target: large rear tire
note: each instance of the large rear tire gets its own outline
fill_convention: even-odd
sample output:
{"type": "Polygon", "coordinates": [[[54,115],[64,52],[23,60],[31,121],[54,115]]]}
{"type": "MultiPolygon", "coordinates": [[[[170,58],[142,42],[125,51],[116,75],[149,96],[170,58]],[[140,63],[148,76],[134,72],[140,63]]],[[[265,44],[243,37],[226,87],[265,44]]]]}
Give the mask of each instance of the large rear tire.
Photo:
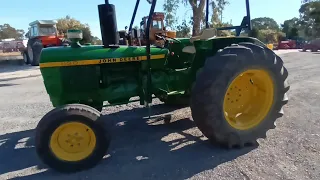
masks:
{"type": "Polygon", "coordinates": [[[69,173],[89,169],[97,165],[106,153],[110,143],[110,138],[104,126],[99,122],[100,114],[97,110],[89,106],[81,104],[71,104],[53,109],[42,118],[37,126],[35,139],[36,143],[36,150],[38,155],[43,162],[51,168],[60,172],[69,173]]]}
{"type": "Polygon", "coordinates": [[[28,54],[27,52],[30,62],[30,64],[33,66],[38,66],[40,61],[41,49],[42,51],[43,46],[41,40],[37,38],[33,38],[28,41],[27,48],[27,50],[28,54]]]}
{"type": "Polygon", "coordinates": [[[283,65],[283,61],[270,49],[250,43],[241,43],[238,45],[232,45],[221,50],[213,57],[208,58],[204,66],[198,74],[192,90],[191,101],[191,106],[192,116],[197,126],[210,141],[229,147],[243,147],[244,145],[255,144],[258,138],[265,138],[268,130],[275,128],[275,120],[283,115],[283,107],[288,101],[287,93],[289,87],[286,81],[289,73],[283,65]]]}

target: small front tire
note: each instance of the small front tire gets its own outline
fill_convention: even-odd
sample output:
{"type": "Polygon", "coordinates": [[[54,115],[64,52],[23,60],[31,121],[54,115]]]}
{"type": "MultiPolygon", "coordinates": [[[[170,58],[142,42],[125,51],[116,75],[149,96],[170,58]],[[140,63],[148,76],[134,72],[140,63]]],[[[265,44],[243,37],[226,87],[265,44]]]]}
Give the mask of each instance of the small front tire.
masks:
{"type": "Polygon", "coordinates": [[[30,64],[30,60],[28,56],[27,52],[23,52],[23,56],[24,62],[26,65],[30,64]]]}
{"type": "Polygon", "coordinates": [[[60,107],[57,107],[48,113],[42,118],[37,126],[35,139],[36,143],[36,150],[38,155],[43,162],[51,168],[60,172],[66,173],[70,173],[89,169],[97,165],[106,153],[110,143],[110,138],[106,130],[100,122],[99,123],[100,114],[97,110],[89,106],[81,104],[71,104],[60,107]]]}

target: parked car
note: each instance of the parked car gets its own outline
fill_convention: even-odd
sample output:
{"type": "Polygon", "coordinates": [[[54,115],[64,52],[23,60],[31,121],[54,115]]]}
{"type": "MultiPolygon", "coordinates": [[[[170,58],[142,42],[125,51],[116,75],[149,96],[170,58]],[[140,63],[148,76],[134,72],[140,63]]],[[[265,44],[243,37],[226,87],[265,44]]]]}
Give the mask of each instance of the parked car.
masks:
{"type": "Polygon", "coordinates": [[[14,51],[14,47],[10,45],[12,44],[9,42],[3,42],[3,50],[2,48],[3,53],[12,52],[14,51]]]}
{"type": "Polygon", "coordinates": [[[308,43],[304,44],[303,48],[303,52],[306,52],[307,50],[311,50],[311,52],[318,52],[316,51],[320,50],[320,38],[319,38],[312,40],[308,43]]]}

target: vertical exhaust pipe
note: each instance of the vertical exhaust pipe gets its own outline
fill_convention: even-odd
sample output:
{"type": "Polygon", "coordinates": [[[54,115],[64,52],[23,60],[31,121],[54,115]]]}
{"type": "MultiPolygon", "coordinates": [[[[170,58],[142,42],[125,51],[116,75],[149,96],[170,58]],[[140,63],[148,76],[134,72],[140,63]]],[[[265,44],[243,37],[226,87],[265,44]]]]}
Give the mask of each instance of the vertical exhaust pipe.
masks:
{"type": "Polygon", "coordinates": [[[99,17],[101,33],[102,40],[104,47],[110,47],[110,45],[118,45],[119,41],[119,37],[117,27],[116,14],[115,7],[113,4],[109,4],[109,0],[105,0],[105,4],[102,4],[98,5],[99,17]]]}

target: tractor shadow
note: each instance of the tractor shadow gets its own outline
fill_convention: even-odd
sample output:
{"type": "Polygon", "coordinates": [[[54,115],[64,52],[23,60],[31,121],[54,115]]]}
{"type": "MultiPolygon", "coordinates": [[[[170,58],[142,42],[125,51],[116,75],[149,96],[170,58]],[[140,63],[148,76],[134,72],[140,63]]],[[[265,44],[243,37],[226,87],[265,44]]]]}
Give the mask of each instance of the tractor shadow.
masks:
{"type": "Polygon", "coordinates": [[[2,174],[22,169],[37,165],[39,164],[35,163],[40,161],[37,156],[34,147],[34,135],[35,131],[33,130],[25,130],[27,131],[23,131],[1,135],[0,136],[0,174],[2,174]]]}
{"type": "Polygon", "coordinates": [[[18,66],[10,65],[6,66],[0,65],[0,82],[4,82],[3,83],[15,80],[29,78],[42,76],[41,75],[40,73],[35,73],[34,75],[34,71],[38,70],[39,68],[40,67],[26,65],[18,66]],[[6,77],[8,76],[3,73],[13,73],[11,72],[23,73],[25,74],[18,77],[6,77]],[[32,74],[30,73],[29,75],[29,72],[33,72],[32,74]]]}
{"type": "MultiPolygon", "coordinates": [[[[0,83],[0,87],[8,87],[17,85],[19,84],[7,83],[0,83]]],[[[0,80],[0,82],[1,82],[1,81],[0,80]]]]}
{"type": "Polygon", "coordinates": [[[28,65],[4,65],[0,64],[0,74],[3,73],[7,73],[19,71],[28,71],[32,70],[40,68],[39,67],[28,65]]]}
{"type": "MultiPolygon", "coordinates": [[[[214,169],[218,165],[232,160],[253,150],[256,146],[240,149],[228,150],[211,144],[204,138],[199,130],[195,126],[188,113],[184,113],[189,108],[184,108],[183,112],[178,111],[173,114],[171,123],[165,124],[161,116],[158,118],[145,119],[141,117],[148,116],[148,110],[141,108],[135,108],[131,110],[126,110],[106,115],[102,117],[107,128],[108,126],[112,135],[112,139],[107,156],[99,165],[92,169],[74,174],[61,174],[50,169],[44,172],[27,176],[14,178],[17,179],[65,179],[69,180],[82,178],[89,179],[172,179],[178,180],[189,178],[206,170],[214,169]]],[[[36,155],[34,147],[20,152],[17,151],[13,161],[8,156],[6,165],[2,165],[0,174],[26,168],[37,165],[39,169],[48,168],[42,164],[36,155]]],[[[152,115],[159,114],[168,114],[176,109],[161,104],[153,106],[152,115]]],[[[0,156],[2,159],[9,150],[2,150],[0,156]]],[[[32,136],[34,131],[24,132],[26,136],[32,136]]],[[[10,139],[10,134],[5,137],[10,139]]],[[[1,136],[0,139],[5,139],[1,136]]]]}

